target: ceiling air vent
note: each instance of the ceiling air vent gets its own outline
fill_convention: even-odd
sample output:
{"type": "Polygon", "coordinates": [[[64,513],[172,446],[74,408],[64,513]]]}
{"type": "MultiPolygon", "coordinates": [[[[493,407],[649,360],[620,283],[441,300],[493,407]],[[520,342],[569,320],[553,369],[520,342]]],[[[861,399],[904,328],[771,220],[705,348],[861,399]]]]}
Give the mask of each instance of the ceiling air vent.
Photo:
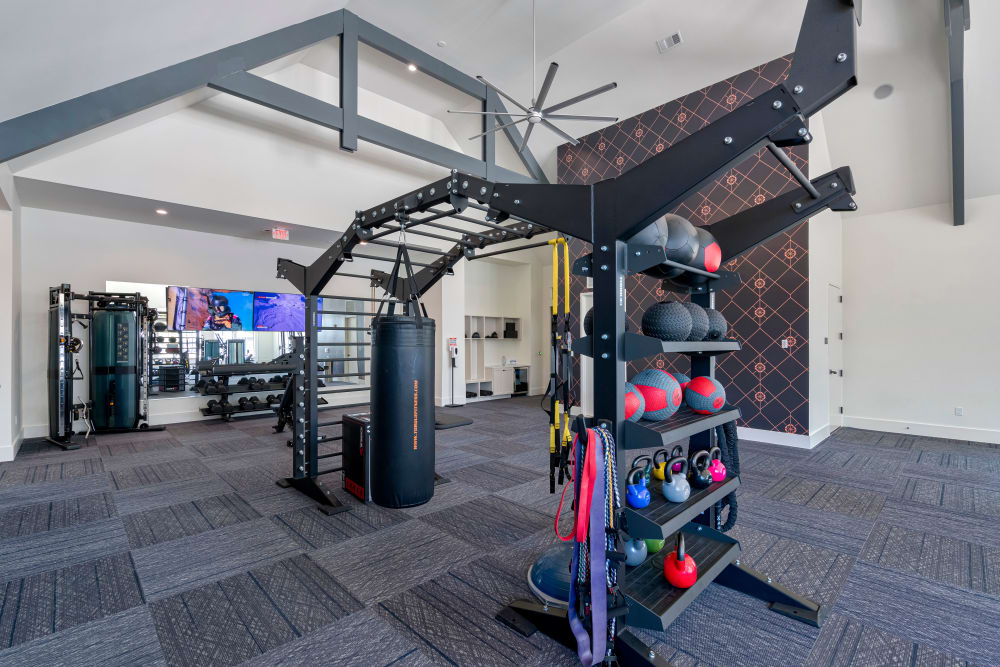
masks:
{"type": "Polygon", "coordinates": [[[679,31],[666,37],[656,41],[656,45],[658,53],[661,54],[665,53],[667,50],[679,45],[682,43],[682,37],[679,31]]]}

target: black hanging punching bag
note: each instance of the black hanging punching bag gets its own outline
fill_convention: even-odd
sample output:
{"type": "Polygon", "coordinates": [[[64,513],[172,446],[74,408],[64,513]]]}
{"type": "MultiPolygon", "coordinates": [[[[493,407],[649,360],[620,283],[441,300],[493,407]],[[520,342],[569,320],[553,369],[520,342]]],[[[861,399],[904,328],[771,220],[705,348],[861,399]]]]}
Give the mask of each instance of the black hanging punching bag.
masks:
{"type": "Polygon", "coordinates": [[[403,508],[424,504],[432,498],[434,489],[435,437],[435,416],[434,403],[435,323],[431,318],[405,315],[388,315],[375,318],[372,336],[372,378],[371,385],[372,439],[370,456],[372,500],[379,505],[394,508],[403,508]]]}

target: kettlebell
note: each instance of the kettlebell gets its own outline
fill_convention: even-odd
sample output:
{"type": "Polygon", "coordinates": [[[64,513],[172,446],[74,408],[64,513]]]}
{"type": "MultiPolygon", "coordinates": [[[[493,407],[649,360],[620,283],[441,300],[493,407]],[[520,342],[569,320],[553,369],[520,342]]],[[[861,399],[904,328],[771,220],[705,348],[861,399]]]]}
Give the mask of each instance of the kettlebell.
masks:
{"type": "Polygon", "coordinates": [[[668,452],[664,449],[660,449],[655,451],[652,457],[653,468],[652,475],[655,479],[663,481],[665,477],[664,471],[668,460],[668,452]],[[657,461],[662,454],[663,461],[657,461]]]}
{"type": "Polygon", "coordinates": [[[701,450],[692,455],[690,459],[690,469],[688,473],[691,486],[695,488],[702,489],[706,488],[714,482],[711,474],[708,469],[708,462],[709,452],[706,450],[701,450]],[[705,461],[701,466],[698,462],[702,459],[705,461]]]}
{"type": "Polygon", "coordinates": [[[644,472],[641,467],[637,467],[631,469],[627,477],[627,501],[630,506],[636,509],[644,508],[650,504],[651,498],[649,491],[646,487],[644,472]]]}
{"type": "Polygon", "coordinates": [[[678,588],[690,588],[697,582],[697,567],[693,558],[686,553],[683,532],[677,532],[676,549],[664,559],[664,574],[669,583],[678,588]]]}
{"type": "MultiPolygon", "coordinates": [[[[675,445],[671,452],[671,458],[684,457],[684,452],[683,448],[679,445],[675,445]]],[[[680,463],[675,463],[671,469],[675,472],[680,472],[681,468],[680,463]]]]}
{"type": "Polygon", "coordinates": [[[646,486],[650,485],[651,478],[651,474],[653,471],[653,459],[648,455],[638,455],[632,462],[631,468],[637,468],[635,467],[642,468],[646,486]]]}
{"type": "Polygon", "coordinates": [[[687,460],[681,457],[667,461],[669,469],[666,474],[666,478],[661,485],[661,489],[664,496],[669,502],[680,503],[685,502],[690,496],[691,488],[689,483],[686,478],[686,474],[688,466],[687,460]],[[678,460],[681,468],[680,472],[673,472],[673,466],[678,460]]]}
{"type": "Polygon", "coordinates": [[[662,539],[645,539],[644,541],[646,545],[648,554],[652,554],[656,553],[662,549],[666,541],[662,539]]]}
{"type": "Polygon", "coordinates": [[[711,463],[708,468],[713,481],[716,482],[724,481],[726,478],[726,468],[721,461],[721,449],[717,446],[709,450],[709,456],[711,459],[711,463]]]}
{"type": "Polygon", "coordinates": [[[626,559],[626,565],[633,566],[640,565],[647,558],[647,547],[646,542],[642,539],[632,539],[625,543],[624,548],[626,559]]]}

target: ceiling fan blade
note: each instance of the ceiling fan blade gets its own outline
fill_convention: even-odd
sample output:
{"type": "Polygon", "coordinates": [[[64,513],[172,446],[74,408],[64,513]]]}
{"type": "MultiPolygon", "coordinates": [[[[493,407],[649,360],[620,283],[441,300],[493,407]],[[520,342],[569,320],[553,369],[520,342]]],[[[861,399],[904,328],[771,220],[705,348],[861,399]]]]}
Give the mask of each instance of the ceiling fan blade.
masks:
{"type": "Polygon", "coordinates": [[[531,133],[535,125],[534,123],[528,125],[519,148],[517,150],[518,154],[524,151],[526,147],[531,133]]]}
{"type": "Polygon", "coordinates": [[[516,100],[492,84],[483,77],[478,75],[477,79],[506,99],[514,104],[519,108],[526,113],[530,113],[529,109],[525,107],[516,100]]]}
{"type": "Polygon", "coordinates": [[[572,115],[548,114],[544,118],[555,119],[568,120],[599,121],[616,122],[620,119],[616,117],[594,116],[584,115],[572,115]]]}
{"type": "Polygon", "coordinates": [[[521,117],[531,115],[524,113],[496,112],[494,111],[471,111],[451,110],[447,110],[448,113],[461,114],[467,114],[490,115],[500,116],[521,117]]]}
{"type": "Polygon", "coordinates": [[[484,132],[475,135],[469,138],[469,140],[475,139],[511,126],[528,120],[528,118],[527,117],[498,126],[484,132]]]}
{"type": "Polygon", "coordinates": [[[548,93],[557,70],[559,66],[556,62],[551,62],[536,99],[533,105],[534,108],[541,108],[548,93]]]}
{"type": "Polygon", "coordinates": [[[610,83],[577,96],[542,110],[542,114],[547,114],[572,105],[603,93],[614,89],[618,86],[616,82],[610,83]]]}
{"type": "Polygon", "coordinates": [[[541,122],[541,123],[573,145],[576,146],[579,142],[573,137],[560,129],[553,124],[544,119],[541,122]]]}

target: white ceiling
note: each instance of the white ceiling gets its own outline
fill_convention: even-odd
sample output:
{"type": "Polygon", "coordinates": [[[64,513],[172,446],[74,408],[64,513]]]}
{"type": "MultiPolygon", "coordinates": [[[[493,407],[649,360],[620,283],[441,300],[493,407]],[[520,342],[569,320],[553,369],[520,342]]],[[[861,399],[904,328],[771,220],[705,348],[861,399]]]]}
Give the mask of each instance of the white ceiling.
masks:
{"type": "MultiPolygon", "coordinates": [[[[471,75],[484,74],[519,99],[530,97],[530,0],[422,0],[298,0],[276,3],[265,0],[172,0],[78,0],[55,12],[32,0],[6,0],[0,19],[0,62],[18,66],[0,68],[0,121],[344,6],[373,23],[471,75]]],[[[718,0],[680,3],[657,0],[538,0],[538,77],[551,58],[561,66],[549,99],[553,102],[615,79],[619,89],[573,108],[573,112],[628,117],[793,50],[805,0],[718,0]],[[657,54],[653,41],[679,30],[685,43],[663,55],[657,54]]],[[[865,3],[864,23],[859,32],[859,87],[827,108],[824,114],[833,164],[850,164],[855,170],[861,208],[868,213],[948,201],[950,197],[949,125],[946,41],[940,0],[881,0],[865,3]],[[891,83],[896,91],[887,100],[876,101],[871,92],[881,83],[891,83]]],[[[989,29],[1000,21],[1000,3],[979,2],[972,6],[972,30],[966,34],[967,196],[1000,193],[1000,176],[991,164],[1000,129],[991,116],[997,94],[994,64],[1000,60],[1000,45],[989,29]]],[[[411,75],[399,62],[366,48],[362,53],[360,77],[364,87],[442,119],[465,151],[476,155],[478,144],[464,139],[476,131],[477,120],[444,114],[447,108],[471,108],[472,100],[419,73],[411,75]]],[[[336,72],[336,45],[334,39],[289,58],[328,72],[336,72]]],[[[552,177],[558,137],[540,129],[533,135],[532,150],[552,177]]],[[[600,124],[565,122],[564,128],[576,137],[599,128],[600,124]]]]}

